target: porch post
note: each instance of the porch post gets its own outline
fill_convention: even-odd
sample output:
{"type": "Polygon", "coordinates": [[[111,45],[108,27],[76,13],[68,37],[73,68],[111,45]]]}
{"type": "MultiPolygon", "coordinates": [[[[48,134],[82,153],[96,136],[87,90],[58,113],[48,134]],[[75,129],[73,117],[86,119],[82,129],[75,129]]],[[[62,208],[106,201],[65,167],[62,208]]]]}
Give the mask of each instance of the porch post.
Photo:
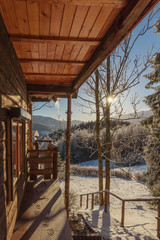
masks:
{"type": "Polygon", "coordinates": [[[33,145],[32,144],[32,104],[30,101],[29,108],[29,112],[31,116],[31,121],[29,123],[29,149],[32,149],[33,145]]]}
{"type": "Polygon", "coordinates": [[[71,93],[68,97],[68,104],[67,119],[67,123],[66,140],[66,157],[65,174],[65,205],[67,213],[67,217],[69,217],[69,191],[70,175],[70,144],[71,128],[71,101],[72,97],[71,93]]]}

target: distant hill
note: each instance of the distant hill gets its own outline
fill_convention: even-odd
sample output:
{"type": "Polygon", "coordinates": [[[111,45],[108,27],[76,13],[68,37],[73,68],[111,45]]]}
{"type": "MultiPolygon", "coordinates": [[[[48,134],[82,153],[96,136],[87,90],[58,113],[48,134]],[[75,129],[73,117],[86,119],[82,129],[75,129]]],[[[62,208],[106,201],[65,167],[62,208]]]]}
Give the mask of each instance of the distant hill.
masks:
{"type": "Polygon", "coordinates": [[[126,114],[125,114],[121,117],[122,121],[124,118],[124,120],[129,122],[133,124],[137,124],[136,125],[138,124],[143,120],[151,116],[152,115],[153,115],[152,111],[150,110],[146,110],[148,111],[139,111],[138,110],[137,115],[136,117],[134,113],[126,114]]]}
{"type": "MultiPolygon", "coordinates": [[[[67,122],[65,121],[61,121],[50,117],[46,117],[39,115],[33,115],[33,131],[38,130],[39,133],[42,134],[46,134],[53,131],[54,130],[60,129],[63,128],[63,129],[67,127],[66,126],[67,122]]],[[[78,120],[73,120],[71,123],[72,126],[77,125],[83,122],[78,120]]]]}

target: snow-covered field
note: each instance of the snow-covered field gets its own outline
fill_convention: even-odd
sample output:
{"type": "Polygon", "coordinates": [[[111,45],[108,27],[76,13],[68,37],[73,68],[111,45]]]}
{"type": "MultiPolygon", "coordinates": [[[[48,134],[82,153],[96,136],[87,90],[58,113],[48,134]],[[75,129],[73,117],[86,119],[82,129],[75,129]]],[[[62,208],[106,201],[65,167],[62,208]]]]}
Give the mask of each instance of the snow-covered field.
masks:
{"type": "MultiPolygon", "coordinates": [[[[126,169],[131,169],[129,170],[134,171],[138,172],[137,171],[141,172],[144,171],[142,172],[146,171],[146,165],[144,164],[140,165],[136,165],[129,168],[130,167],[126,167],[126,169]]],[[[80,166],[87,166],[87,167],[91,166],[98,167],[98,160],[91,160],[89,161],[84,162],[77,164],[80,166]]],[[[103,158],[103,167],[105,167],[105,161],[103,158]]],[[[114,164],[110,164],[112,165],[111,168],[114,168],[115,166],[114,164]]]]}
{"type": "MultiPolygon", "coordinates": [[[[149,204],[141,202],[134,202],[126,203],[125,210],[125,228],[120,227],[121,215],[121,201],[115,198],[116,197],[111,197],[110,202],[110,208],[107,214],[104,212],[102,207],[95,205],[93,212],[90,209],[86,210],[86,199],[87,198],[83,197],[83,206],[80,210],[79,203],[79,194],[93,192],[98,190],[98,178],[96,177],[75,176],[71,175],[70,182],[70,191],[75,194],[75,201],[72,207],[84,213],[86,218],[95,230],[96,231],[101,232],[106,240],[108,236],[111,239],[145,239],[147,240],[152,239],[156,239],[156,233],[157,221],[155,217],[157,216],[157,211],[151,208],[149,204]]],[[[111,191],[117,195],[122,198],[150,198],[151,196],[149,191],[144,184],[137,182],[134,180],[128,180],[120,178],[115,177],[111,177],[111,191]]],[[[64,189],[64,183],[62,180],[61,184],[62,192],[64,189]]],[[[145,166],[136,170],[138,171],[140,170],[145,171],[145,166]]],[[[91,200],[88,205],[91,206],[91,200]]]]}

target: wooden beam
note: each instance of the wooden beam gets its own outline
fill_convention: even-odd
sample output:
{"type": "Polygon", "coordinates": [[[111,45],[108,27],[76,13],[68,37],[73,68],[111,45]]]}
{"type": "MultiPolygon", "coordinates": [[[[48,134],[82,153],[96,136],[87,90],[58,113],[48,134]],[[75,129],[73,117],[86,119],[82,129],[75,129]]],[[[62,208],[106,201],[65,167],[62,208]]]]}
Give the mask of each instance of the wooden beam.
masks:
{"type": "MultiPolygon", "coordinates": [[[[65,94],[56,94],[57,98],[68,98],[68,94],[67,93],[65,94]]],[[[73,98],[76,99],[77,97],[77,93],[74,93],[72,96],[72,100],[73,98]]]]}
{"type": "Polygon", "coordinates": [[[40,59],[19,59],[19,62],[22,63],[45,63],[43,64],[48,63],[63,64],[68,64],[80,66],[83,66],[87,63],[83,61],[84,62],[80,61],[72,61],[56,60],[40,59]]]}
{"type": "Polygon", "coordinates": [[[48,85],[42,84],[44,85],[33,84],[29,84],[27,85],[28,89],[28,92],[31,93],[57,93],[57,92],[60,93],[69,93],[71,94],[76,93],[76,90],[71,87],[57,86],[52,85],[48,85]]]}
{"type": "Polygon", "coordinates": [[[44,98],[41,97],[31,96],[31,101],[34,102],[49,102],[52,100],[46,97],[44,98]]]}
{"type": "Polygon", "coordinates": [[[47,168],[49,169],[30,169],[29,174],[30,175],[43,175],[52,174],[53,173],[53,169],[51,168],[47,168]]]}
{"type": "MultiPolygon", "coordinates": [[[[45,0],[46,3],[60,4],[64,4],[79,5],[91,6],[92,5],[102,5],[110,7],[119,8],[125,7],[126,6],[128,1],[126,0],[79,0],[81,1],[77,0],[45,0]]],[[[45,1],[43,0],[38,0],[41,1],[45,1]]]]}
{"type": "Polygon", "coordinates": [[[107,56],[108,57],[111,53],[129,33],[145,16],[159,1],[160,0],[131,0],[126,7],[121,12],[114,23],[104,37],[100,46],[99,45],[90,59],[84,67],[77,78],[73,85],[73,89],[78,89],[90,76],[95,70],[104,60],[107,56]]]}
{"type": "Polygon", "coordinates": [[[77,77],[77,75],[75,74],[60,74],[46,73],[38,73],[32,72],[34,73],[28,72],[29,73],[25,72],[24,75],[27,76],[38,76],[36,77],[41,76],[49,76],[64,77],[77,77]]]}
{"type": "Polygon", "coordinates": [[[31,157],[28,159],[29,163],[42,163],[40,164],[45,163],[52,163],[53,162],[53,158],[51,157],[31,157]]]}
{"type": "Polygon", "coordinates": [[[32,128],[33,130],[32,123],[32,104],[30,101],[29,106],[29,112],[31,116],[31,121],[29,123],[29,149],[31,150],[33,146],[32,141],[33,136],[32,135],[32,128]]]}
{"type": "Polygon", "coordinates": [[[12,42],[16,42],[23,43],[21,42],[28,43],[40,43],[55,44],[59,43],[57,44],[78,45],[83,45],[96,46],[100,45],[101,42],[98,40],[90,39],[72,38],[66,38],[50,37],[46,37],[28,36],[14,35],[10,35],[9,37],[12,42]]]}
{"type": "Polygon", "coordinates": [[[70,151],[71,149],[70,145],[71,131],[71,101],[72,97],[71,93],[68,97],[68,103],[67,120],[67,124],[66,141],[66,157],[65,174],[65,204],[67,215],[68,218],[69,216],[69,194],[70,178],[70,153],[71,155],[70,151]]]}

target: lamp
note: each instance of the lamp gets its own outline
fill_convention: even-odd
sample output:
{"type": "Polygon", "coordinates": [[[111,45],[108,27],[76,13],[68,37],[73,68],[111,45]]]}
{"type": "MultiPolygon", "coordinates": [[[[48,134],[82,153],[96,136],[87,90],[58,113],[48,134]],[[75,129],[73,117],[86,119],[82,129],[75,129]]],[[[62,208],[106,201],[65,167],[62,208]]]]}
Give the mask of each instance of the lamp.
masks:
{"type": "Polygon", "coordinates": [[[34,137],[38,137],[39,135],[38,130],[36,130],[34,134],[34,137]]]}

